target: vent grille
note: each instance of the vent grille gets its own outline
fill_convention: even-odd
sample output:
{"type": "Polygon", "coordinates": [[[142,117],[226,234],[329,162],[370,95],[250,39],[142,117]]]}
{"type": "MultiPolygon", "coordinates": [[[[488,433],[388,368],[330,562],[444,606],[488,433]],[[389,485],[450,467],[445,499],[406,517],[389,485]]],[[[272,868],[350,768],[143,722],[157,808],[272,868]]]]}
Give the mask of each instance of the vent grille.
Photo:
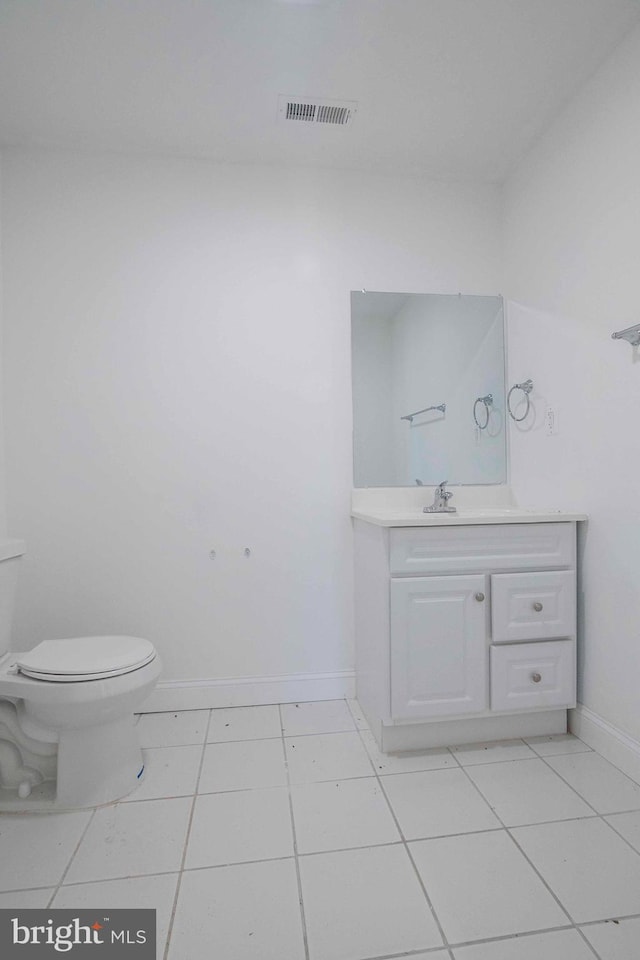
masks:
{"type": "Polygon", "coordinates": [[[344,125],[349,122],[351,112],[348,107],[340,106],[326,106],[322,105],[318,107],[317,116],[317,122],[344,125]]]}
{"type": "Polygon", "coordinates": [[[279,101],[279,117],[285,121],[294,121],[306,123],[317,123],[338,126],[346,126],[353,118],[358,106],[356,101],[306,100],[284,97],[280,96],[279,101]]]}
{"type": "Polygon", "coordinates": [[[295,120],[309,122],[314,122],[317,108],[315,104],[302,103],[287,101],[286,120],[295,120]]]}

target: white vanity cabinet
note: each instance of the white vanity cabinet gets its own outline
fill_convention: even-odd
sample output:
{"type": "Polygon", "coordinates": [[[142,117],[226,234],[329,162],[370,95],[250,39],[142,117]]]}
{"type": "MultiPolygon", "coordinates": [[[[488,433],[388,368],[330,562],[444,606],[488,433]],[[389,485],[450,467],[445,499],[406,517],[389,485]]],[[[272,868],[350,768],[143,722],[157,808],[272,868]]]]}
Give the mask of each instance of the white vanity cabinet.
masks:
{"type": "Polygon", "coordinates": [[[357,696],[382,750],[397,750],[566,731],[566,709],[575,705],[576,661],[576,521],[465,523],[460,519],[429,524],[392,526],[390,521],[355,519],[356,645],[357,696]]]}

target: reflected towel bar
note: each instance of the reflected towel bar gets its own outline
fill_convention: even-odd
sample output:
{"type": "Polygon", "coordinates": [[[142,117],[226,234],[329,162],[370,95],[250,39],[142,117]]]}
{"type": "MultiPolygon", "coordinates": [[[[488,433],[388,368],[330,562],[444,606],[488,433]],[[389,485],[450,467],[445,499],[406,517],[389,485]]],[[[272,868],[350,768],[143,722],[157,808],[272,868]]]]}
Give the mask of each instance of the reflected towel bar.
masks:
{"type": "Polygon", "coordinates": [[[436,410],[440,411],[444,414],[446,410],[446,403],[437,405],[433,405],[400,418],[402,420],[407,420],[412,422],[414,417],[418,415],[429,411],[436,410]]]}
{"type": "Polygon", "coordinates": [[[627,341],[634,346],[640,345],[640,324],[635,325],[621,331],[615,332],[611,335],[613,339],[622,339],[627,341]]]}

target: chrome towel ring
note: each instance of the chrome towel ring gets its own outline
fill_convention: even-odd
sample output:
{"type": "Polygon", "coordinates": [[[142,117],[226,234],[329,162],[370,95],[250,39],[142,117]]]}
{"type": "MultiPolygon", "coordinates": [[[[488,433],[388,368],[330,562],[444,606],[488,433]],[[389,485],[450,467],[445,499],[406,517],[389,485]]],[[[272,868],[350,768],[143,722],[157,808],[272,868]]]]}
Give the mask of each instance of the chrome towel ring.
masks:
{"type": "Polygon", "coordinates": [[[510,389],[507,395],[507,406],[508,412],[512,419],[517,422],[521,422],[526,419],[529,413],[531,404],[530,395],[534,385],[532,380],[529,379],[521,383],[514,384],[510,389]],[[513,412],[511,406],[511,395],[515,390],[519,390],[523,392],[526,400],[526,408],[524,414],[520,417],[516,417],[513,412]]]}
{"type": "MultiPolygon", "coordinates": [[[[473,408],[473,417],[477,427],[481,430],[483,430],[487,428],[489,422],[491,410],[490,409],[493,403],[493,399],[492,394],[489,394],[484,397],[479,397],[475,400],[473,408]],[[483,404],[485,415],[483,424],[478,420],[478,404],[483,404]]],[[[482,418],[482,413],[480,415],[482,418]]]]}

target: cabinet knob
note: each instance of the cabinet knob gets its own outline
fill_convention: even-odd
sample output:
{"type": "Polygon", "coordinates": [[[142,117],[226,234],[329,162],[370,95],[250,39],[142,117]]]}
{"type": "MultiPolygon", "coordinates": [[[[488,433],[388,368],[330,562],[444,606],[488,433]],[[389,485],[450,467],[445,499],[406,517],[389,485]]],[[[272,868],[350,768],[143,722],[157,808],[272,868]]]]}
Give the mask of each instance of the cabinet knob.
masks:
{"type": "Polygon", "coordinates": [[[534,683],[538,683],[542,680],[541,674],[536,672],[531,675],[531,679],[534,683]]]}
{"type": "Polygon", "coordinates": [[[533,609],[537,612],[539,612],[543,610],[543,604],[539,601],[535,601],[533,604],[533,609]]]}
{"type": "Polygon", "coordinates": [[[485,601],[484,600],[486,595],[482,592],[477,592],[475,595],[475,599],[479,602],[485,601]]]}

